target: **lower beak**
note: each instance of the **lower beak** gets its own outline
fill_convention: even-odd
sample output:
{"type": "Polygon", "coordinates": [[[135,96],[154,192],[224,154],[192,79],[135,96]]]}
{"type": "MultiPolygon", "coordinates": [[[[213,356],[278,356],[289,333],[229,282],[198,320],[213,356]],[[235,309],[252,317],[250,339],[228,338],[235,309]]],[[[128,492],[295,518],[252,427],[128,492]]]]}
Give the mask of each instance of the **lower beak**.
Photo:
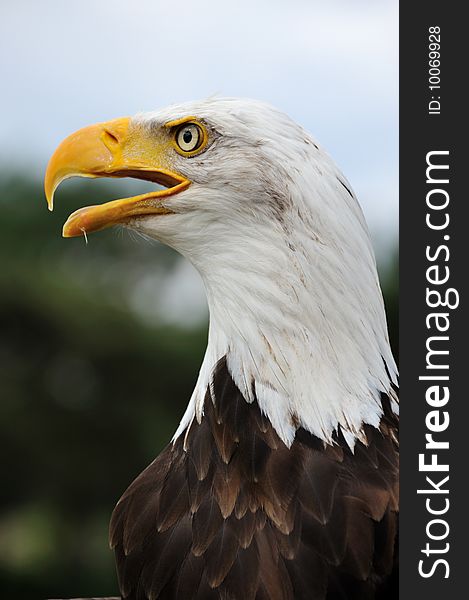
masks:
{"type": "Polygon", "coordinates": [[[154,182],[165,187],[142,195],[116,200],[100,205],[89,206],[78,210],[69,217],[63,228],[63,237],[73,237],[100,230],[113,225],[126,222],[134,217],[152,214],[167,214],[172,212],[162,204],[164,199],[180,192],[187,188],[191,182],[171,169],[170,160],[170,146],[168,140],[160,140],[151,137],[150,133],[132,125],[129,118],[121,118],[115,120],[86,127],[72,134],[59,145],[49,162],[45,177],[45,192],[49,208],[53,209],[54,192],[62,181],[73,176],[93,178],[102,177],[131,177],[154,182]]]}

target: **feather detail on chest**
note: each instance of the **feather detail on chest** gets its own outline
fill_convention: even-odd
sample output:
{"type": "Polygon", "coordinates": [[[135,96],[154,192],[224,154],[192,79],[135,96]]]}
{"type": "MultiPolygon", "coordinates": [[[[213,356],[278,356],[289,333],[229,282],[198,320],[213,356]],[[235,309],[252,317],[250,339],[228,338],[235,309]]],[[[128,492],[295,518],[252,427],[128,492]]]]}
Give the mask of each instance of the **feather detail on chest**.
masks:
{"type": "Polygon", "coordinates": [[[168,447],[132,484],[116,507],[111,524],[111,543],[116,552],[119,580],[123,597],[132,600],[167,598],[298,600],[392,598],[391,587],[396,585],[397,544],[396,527],[398,504],[396,422],[387,398],[383,397],[383,417],[379,428],[365,427],[367,446],[358,441],[353,453],[339,432],[330,446],[300,428],[290,449],[281,441],[256,403],[247,403],[236,387],[222,358],[217,366],[211,393],[207,392],[202,423],[193,422],[186,434],[168,447]]]}

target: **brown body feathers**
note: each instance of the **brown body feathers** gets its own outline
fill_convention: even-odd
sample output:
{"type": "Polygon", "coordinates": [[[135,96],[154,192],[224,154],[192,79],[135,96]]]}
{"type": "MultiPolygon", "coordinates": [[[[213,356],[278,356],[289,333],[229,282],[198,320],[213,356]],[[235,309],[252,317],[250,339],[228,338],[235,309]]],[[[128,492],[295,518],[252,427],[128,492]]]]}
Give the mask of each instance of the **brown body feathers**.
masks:
{"type": "Polygon", "coordinates": [[[247,403],[231,379],[224,359],[216,369],[211,397],[207,392],[202,423],[193,422],[187,435],[185,450],[183,436],[167,447],[127,490],[115,509],[111,523],[111,545],[115,550],[121,597],[130,600],[184,599],[197,600],[390,600],[397,598],[397,547],[398,477],[397,420],[389,408],[389,400],[383,396],[384,415],[379,429],[366,425],[367,446],[358,441],[352,454],[339,431],[334,445],[327,445],[300,428],[290,449],[285,446],[255,403],[247,403]]]}

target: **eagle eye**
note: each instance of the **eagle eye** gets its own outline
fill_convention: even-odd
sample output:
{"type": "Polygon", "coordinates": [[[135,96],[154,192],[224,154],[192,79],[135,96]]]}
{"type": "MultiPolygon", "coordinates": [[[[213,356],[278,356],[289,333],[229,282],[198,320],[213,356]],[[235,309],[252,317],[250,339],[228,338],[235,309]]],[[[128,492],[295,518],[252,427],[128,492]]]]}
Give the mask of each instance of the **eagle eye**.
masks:
{"type": "Polygon", "coordinates": [[[177,129],[175,138],[178,148],[184,153],[192,153],[199,149],[202,145],[205,137],[201,128],[197,123],[184,123],[177,129]]]}

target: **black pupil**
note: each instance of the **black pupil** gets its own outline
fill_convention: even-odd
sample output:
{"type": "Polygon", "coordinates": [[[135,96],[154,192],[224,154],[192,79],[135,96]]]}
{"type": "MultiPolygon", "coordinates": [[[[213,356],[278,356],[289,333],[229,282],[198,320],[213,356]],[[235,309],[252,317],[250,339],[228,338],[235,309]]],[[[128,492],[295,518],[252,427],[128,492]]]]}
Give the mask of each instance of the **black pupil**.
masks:
{"type": "Polygon", "coordinates": [[[183,134],[183,139],[186,144],[189,144],[192,140],[193,137],[192,132],[188,129],[186,129],[183,134]]]}

